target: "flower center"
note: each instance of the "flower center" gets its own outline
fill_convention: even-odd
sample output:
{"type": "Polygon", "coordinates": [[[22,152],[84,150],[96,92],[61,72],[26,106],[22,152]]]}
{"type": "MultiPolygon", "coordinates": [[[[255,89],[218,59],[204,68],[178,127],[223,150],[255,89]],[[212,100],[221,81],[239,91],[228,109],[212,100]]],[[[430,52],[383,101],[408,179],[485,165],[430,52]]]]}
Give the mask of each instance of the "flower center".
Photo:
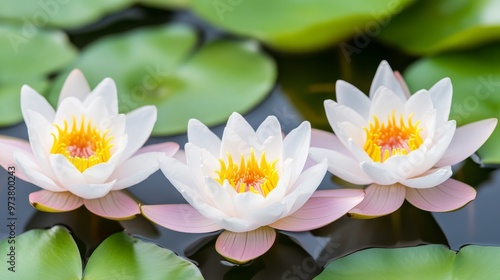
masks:
{"type": "Polygon", "coordinates": [[[265,153],[261,154],[260,163],[256,159],[253,149],[250,156],[246,158],[241,154],[239,165],[233,161],[232,157],[228,154],[228,160],[227,165],[221,158],[219,161],[221,166],[220,170],[215,172],[220,176],[216,180],[221,184],[226,180],[238,193],[251,192],[260,194],[265,197],[276,187],[279,178],[278,173],[275,167],[277,160],[271,163],[268,163],[265,157],[265,153]]]}
{"type": "Polygon", "coordinates": [[[107,130],[103,132],[92,125],[91,121],[86,122],[83,115],[80,123],[78,124],[75,116],[73,116],[71,128],[70,129],[67,122],[65,119],[63,128],[54,124],[58,131],[57,135],[52,133],[54,140],[51,152],[53,154],[62,154],[81,172],[92,166],[109,160],[110,156],[110,150],[112,146],[110,143],[113,137],[107,135],[108,131],[107,130]]]}
{"type": "Polygon", "coordinates": [[[394,155],[405,155],[419,148],[423,141],[420,135],[421,128],[419,128],[420,121],[417,121],[414,125],[412,122],[413,113],[409,116],[406,124],[401,114],[400,118],[398,122],[394,111],[391,116],[388,117],[387,123],[380,123],[377,117],[373,115],[373,122],[369,122],[369,128],[363,127],[366,133],[367,139],[364,146],[364,149],[369,156],[376,162],[383,162],[390,157],[394,155]]]}

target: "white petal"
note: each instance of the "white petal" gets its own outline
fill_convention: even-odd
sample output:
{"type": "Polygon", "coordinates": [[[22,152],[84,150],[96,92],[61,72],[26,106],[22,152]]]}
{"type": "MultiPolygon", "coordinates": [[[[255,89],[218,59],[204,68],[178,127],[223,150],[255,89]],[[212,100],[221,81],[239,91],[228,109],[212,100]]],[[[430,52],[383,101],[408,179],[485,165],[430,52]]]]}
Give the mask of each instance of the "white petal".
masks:
{"type": "Polygon", "coordinates": [[[85,99],[83,103],[85,107],[94,102],[94,99],[102,98],[103,102],[107,107],[108,112],[111,114],[118,114],[118,106],[117,91],[115,83],[112,79],[106,78],[98,84],[94,89],[85,99]]]}
{"type": "Polygon", "coordinates": [[[324,149],[333,150],[347,156],[352,156],[351,152],[342,143],[334,133],[312,128],[311,133],[311,147],[324,148],[324,149]]]}
{"type": "Polygon", "coordinates": [[[451,177],[452,173],[451,166],[446,166],[448,167],[438,168],[432,169],[424,173],[417,177],[401,181],[400,183],[408,187],[421,189],[434,187],[442,183],[451,177]]]}
{"type": "MultiPolygon", "coordinates": [[[[404,106],[405,112],[404,118],[407,119],[411,113],[413,114],[412,121],[413,124],[422,119],[422,117],[426,112],[434,110],[432,100],[429,93],[425,90],[420,90],[411,96],[405,104],[404,106]]],[[[396,116],[397,120],[400,116],[396,116]]]]}
{"type": "Polygon", "coordinates": [[[366,95],[354,86],[342,80],[338,80],[336,83],[336,98],[338,103],[346,106],[351,108],[357,112],[361,116],[365,119],[369,119],[369,111],[371,102],[368,96],[366,95]]]}
{"type": "Polygon", "coordinates": [[[79,69],[75,69],[70,72],[63,85],[60,93],[59,98],[58,104],[60,105],[63,100],[68,97],[74,97],[83,102],[85,98],[90,92],[90,88],[87,81],[82,73],[79,69]]]}
{"type": "Polygon", "coordinates": [[[448,121],[451,106],[452,98],[452,92],[453,90],[450,78],[443,78],[433,86],[429,90],[430,96],[432,100],[433,105],[437,112],[438,122],[437,124],[438,126],[448,121]]]}
{"type": "Polygon", "coordinates": [[[49,164],[48,157],[52,148],[54,138],[51,134],[55,129],[52,124],[42,117],[39,113],[34,111],[27,112],[30,121],[27,125],[30,145],[34,155],[38,162],[41,170],[49,176],[54,178],[54,174],[50,168],[49,164]]]}
{"type": "Polygon", "coordinates": [[[115,164],[107,162],[97,164],[86,169],[82,174],[86,183],[89,184],[98,184],[106,182],[115,169],[115,164]]]}
{"type": "Polygon", "coordinates": [[[361,162],[361,168],[364,172],[368,178],[377,184],[382,185],[391,185],[396,183],[400,181],[405,178],[399,173],[394,170],[390,170],[384,167],[381,163],[377,162],[361,162]]]}
{"type": "Polygon", "coordinates": [[[282,138],[282,133],[281,126],[278,120],[275,116],[268,116],[260,125],[257,129],[256,131],[256,135],[259,142],[265,142],[268,138],[272,137],[277,138],[282,138]]]}
{"type": "Polygon", "coordinates": [[[372,100],[375,93],[381,86],[391,89],[402,101],[406,101],[406,96],[405,92],[401,86],[400,82],[399,82],[389,64],[385,60],[380,63],[378,67],[370,88],[370,93],[369,95],[372,100]]]}
{"type": "Polygon", "coordinates": [[[198,188],[193,178],[191,170],[189,169],[187,165],[176,159],[169,157],[165,155],[159,155],[159,163],[161,170],[166,177],[173,185],[178,191],[182,193],[186,189],[191,189],[195,193],[199,192],[198,188]]]}
{"type": "Polygon", "coordinates": [[[27,154],[19,151],[13,151],[13,157],[24,175],[26,176],[29,182],[40,187],[49,191],[57,192],[66,191],[65,189],[60,186],[51,178],[42,172],[40,171],[40,167],[35,163],[34,158],[30,158],[27,154]]]}
{"type": "Polygon", "coordinates": [[[111,181],[103,184],[75,184],[66,186],[66,189],[75,195],[80,197],[84,199],[95,199],[103,197],[111,191],[115,181],[111,181]]]}
{"type": "Polygon", "coordinates": [[[457,128],[451,141],[446,151],[439,161],[436,164],[437,167],[449,165],[453,165],[462,161],[474,153],[482,145],[483,145],[494,130],[497,124],[497,119],[488,119],[468,124],[457,128]]]}
{"type": "MultiPolygon", "coordinates": [[[[110,123],[105,123],[113,120],[113,118],[109,118],[110,116],[110,112],[106,103],[104,99],[100,97],[94,99],[88,104],[84,104],[85,108],[85,117],[86,121],[90,121],[94,126],[103,127],[110,127],[110,123]]],[[[117,116],[115,114],[111,116],[117,116]]]]}
{"type": "Polygon", "coordinates": [[[335,134],[339,139],[346,147],[348,146],[347,142],[348,136],[343,133],[339,126],[340,123],[347,122],[352,123],[356,127],[362,128],[362,127],[367,125],[367,121],[362,117],[355,111],[349,107],[344,106],[337,103],[331,100],[325,100],[324,105],[328,121],[333,130],[335,134]]]}
{"type": "Polygon", "coordinates": [[[374,182],[368,178],[360,168],[360,163],[351,156],[347,156],[336,151],[332,151],[319,148],[310,147],[310,154],[311,158],[317,162],[320,162],[324,158],[326,158],[328,162],[328,171],[334,175],[344,180],[354,184],[358,184],[362,185],[374,182]]]}
{"type": "Polygon", "coordinates": [[[120,190],[132,186],[141,182],[147,178],[159,169],[159,156],[164,153],[156,152],[148,152],[132,157],[117,167],[111,175],[110,180],[117,180],[112,190],[120,190]]]}
{"type": "Polygon", "coordinates": [[[234,112],[230,116],[226,125],[226,128],[228,128],[236,132],[241,138],[245,139],[250,138],[254,138],[255,136],[255,132],[251,125],[245,120],[245,118],[238,113],[234,112]]]}
{"type": "Polygon", "coordinates": [[[63,186],[74,184],[86,184],[85,179],[81,172],[62,154],[53,154],[49,156],[49,161],[52,169],[59,183],[63,186]]]}
{"type": "Polygon", "coordinates": [[[394,112],[397,117],[404,113],[404,103],[402,99],[395,93],[390,89],[382,86],[377,89],[373,97],[369,115],[377,117],[381,123],[386,123],[388,119],[394,112]]]}
{"type": "Polygon", "coordinates": [[[308,156],[311,138],[311,128],[309,122],[305,121],[298,127],[294,129],[287,135],[283,141],[284,153],[284,157],[293,159],[292,172],[292,183],[299,176],[303,169],[308,156]]]}
{"type": "Polygon", "coordinates": [[[269,205],[265,205],[265,199],[262,195],[250,192],[246,192],[237,194],[234,199],[234,204],[237,210],[238,214],[238,218],[248,221],[255,225],[264,226],[272,223],[279,219],[283,214],[285,210],[285,203],[283,202],[274,203],[269,205]]]}
{"type": "Polygon", "coordinates": [[[73,118],[75,118],[76,124],[80,124],[81,120],[84,115],[85,109],[81,101],[74,97],[70,96],[62,100],[58,107],[53,123],[63,128],[65,123],[65,121],[70,129],[73,124],[73,118]]]}
{"type": "Polygon", "coordinates": [[[206,149],[216,157],[220,156],[221,141],[218,136],[215,135],[209,128],[199,121],[195,119],[191,119],[188,123],[188,141],[193,144],[197,146],[202,147],[206,149]]]}
{"type": "Polygon", "coordinates": [[[28,111],[35,111],[42,115],[42,116],[49,121],[53,120],[55,116],[55,111],[46,99],[32,88],[26,85],[24,85],[21,90],[21,109],[24,120],[28,123],[29,117],[27,114],[28,111]]]}
{"type": "Polygon", "coordinates": [[[122,162],[127,159],[138,151],[143,145],[150,136],[155,122],[156,122],[157,112],[156,107],[152,106],[144,106],[126,114],[125,132],[127,133],[128,137],[128,141],[127,146],[123,153],[121,160],[122,162]]]}

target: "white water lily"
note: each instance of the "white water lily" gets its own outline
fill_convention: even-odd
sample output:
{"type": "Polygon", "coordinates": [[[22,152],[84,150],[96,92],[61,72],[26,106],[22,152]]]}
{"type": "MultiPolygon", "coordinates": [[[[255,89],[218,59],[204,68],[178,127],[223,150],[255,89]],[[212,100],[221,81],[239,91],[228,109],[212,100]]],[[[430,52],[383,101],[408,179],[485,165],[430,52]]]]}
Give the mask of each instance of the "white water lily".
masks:
{"type": "Polygon", "coordinates": [[[309,149],[311,129],[309,122],[304,122],[297,128],[293,130],[283,139],[280,124],[275,116],[268,117],[255,131],[241,115],[234,113],[229,118],[221,140],[198,120],[190,120],[188,126],[188,142],[185,146],[186,163],[164,156],[160,160],[161,169],[168,179],[190,204],[170,205],[149,205],[141,206],[142,215],[160,225],[173,230],[193,233],[210,232],[224,229],[216,241],[216,248],[219,253],[231,261],[243,263],[262,255],[272,246],[276,237],[275,229],[295,231],[303,231],[317,228],[332,222],[340,217],[361,201],[364,194],[362,190],[336,190],[316,191],[327,170],[326,160],[303,171],[309,149]]]}
{"type": "Polygon", "coordinates": [[[454,120],[449,120],[452,95],[452,86],[449,78],[444,78],[428,90],[421,90],[411,95],[404,81],[398,73],[394,73],[387,62],[383,61],[378,68],[368,96],[344,81],[338,81],[336,85],[337,102],[330,100],[325,100],[325,108],[328,120],[335,134],[322,131],[313,131],[313,143],[310,154],[314,160],[320,161],[327,157],[330,172],[339,177],[354,184],[369,184],[364,201],[349,212],[359,216],[378,216],[388,214],[398,209],[405,199],[417,207],[429,211],[450,211],[461,207],[476,197],[476,190],[465,184],[449,178],[452,174],[451,166],[470,156],[486,141],[493,131],[497,123],[497,119],[489,119],[473,123],[457,128],[454,120]]]}
{"type": "Polygon", "coordinates": [[[119,114],[116,87],[113,80],[106,78],[91,92],[87,82],[80,70],[73,70],[66,80],[61,91],[57,111],[53,109],[44,97],[28,86],[23,86],[21,93],[21,108],[28,131],[29,141],[6,137],[0,137],[0,164],[6,169],[11,165],[16,166],[16,174],[19,178],[39,186],[42,190],[29,194],[30,203],[39,210],[54,212],[69,211],[84,205],[94,214],[113,219],[124,219],[131,218],[140,213],[138,204],[122,190],[140,182],[159,169],[158,156],[165,154],[172,156],[178,149],[178,144],[169,142],[145,147],[140,149],[149,137],[156,119],[156,107],[146,105],[127,114],[119,114]]]}

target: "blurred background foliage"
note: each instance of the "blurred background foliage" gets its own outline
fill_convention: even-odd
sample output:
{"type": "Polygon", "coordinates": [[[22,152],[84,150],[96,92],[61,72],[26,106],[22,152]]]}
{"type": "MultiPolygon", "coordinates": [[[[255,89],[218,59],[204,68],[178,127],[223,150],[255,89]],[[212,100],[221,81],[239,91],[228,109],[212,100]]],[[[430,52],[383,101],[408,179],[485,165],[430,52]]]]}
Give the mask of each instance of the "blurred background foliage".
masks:
{"type": "MultiPolygon", "coordinates": [[[[106,76],[116,80],[120,96],[120,110],[124,113],[146,104],[155,104],[160,111],[153,135],[162,136],[185,133],[187,120],[194,117],[210,125],[222,124],[231,112],[247,113],[260,104],[272,90],[281,90],[291,100],[304,119],[310,120],[315,127],[329,129],[322,107],[323,99],[334,98],[335,80],[344,79],[366,92],[379,62],[384,59],[404,74],[412,91],[429,87],[443,77],[450,77],[454,86],[452,117],[461,125],[473,121],[499,115],[500,73],[497,66],[500,58],[500,0],[363,0],[341,1],[319,0],[116,0],[110,1],[56,0],[0,0],[0,126],[9,126],[23,121],[19,110],[19,91],[22,84],[28,84],[43,94],[54,104],[63,81],[71,69],[80,68],[88,78],[92,87],[106,76]]],[[[500,151],[494,143],[500,138],[500,132],[495,132],[492,139],[478,152],[483,164],[500,164],[500,151]]]]}

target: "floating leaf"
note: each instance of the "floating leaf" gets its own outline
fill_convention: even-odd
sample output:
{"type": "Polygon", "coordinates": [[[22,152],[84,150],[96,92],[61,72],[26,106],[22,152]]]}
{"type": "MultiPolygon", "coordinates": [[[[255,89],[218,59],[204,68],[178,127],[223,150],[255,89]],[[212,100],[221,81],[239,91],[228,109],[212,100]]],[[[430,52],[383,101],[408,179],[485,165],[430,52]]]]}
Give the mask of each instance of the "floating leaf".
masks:
{"type": "Polygon", "coordinates": [[[367,249],[334,261],[328,265],[322,273],[314,279],[318,280],[325,279],[348,280],[362,280],[366,279],[377,280],[395,280],[446,279],[455,280],[478,279],[496,279],[500,273],[499,265],[500,247],[491,247],[471,245],[463,248],[457,253],[441,245],[425,245],[425,246],[391,249],[367,249]]]}
{"type": "Polygon", "coordinates": [[[203,279],[200,272],[195,265],[177,256],[171,251],[162,248],[154,244],[144,242],[133,238],[122,232],[113,235],[106,239],[94,252],[90,258],[86,268],[84,280],[99,279],[146,279],[150,280],[173,279],[203,279]]]}
{"type": "MultiPolygon", "coordinates": [[[[500,50],[497,44],[477,50],[457,53],[444,54],[418,60],[405,71],[405,78],[409,86],[413,91],[424,88],[428,89],[436,82],[445,77],[450,77],[453,85],[453,97],[450,118],[457,120],[457,126],[492,117],[500,118],[500,67],[500,50]]],[[[479,149],[478,154],[483,164],[500,164],[500,149],[498,145],[500,138],[500,130],[497,128],[485,144],[479,149]]]]}
{"type": "Polygon", "coordinates": [[[265,0],[254,0],[250,1],[238,0],[191,0],[191,7],[197,15],[211,23],[221,28],[237,34],[256,38],[277,49],[288,51],[309,51],[321,48],[339,42],[356,34],[364,32],[379,33],[383,26],[387,24],[386,20],[413,1],[409,0],[367,0],[345,1],[318,0],[302,1],[276,0],[271,1],[265,0]]]}
{"type": "MultiPolygon", "coordinates": [[[[189,118],[196,118],[208,125],[223,123],[233,111],[244,113],[251,109],[265,97],[273,85],[275,78],[275,66],[271,59],[260,53],[254,44],[222,40],[213,42],[200,48],[196,53],[192,54],[196,41],[195,31],[185,26],[175,25],[168,27],[152,28],[140,30],[124,35],[117,35],[97,42],[83,51],[82,55],[73,66],[82,70],[93,87],[106,76],[114,79],[118,87],[120,111],[127,112],[140,106],[152,104],[158,108],[158,118],[152,134],[163,135],[186,132],[189,118]]],[[[62,82],[68,74],[63,72],[50,94],[50,100],[55,103],[59,94],[62,82]]]]}
{"type": "Polygon", "coordinates": [[[56,226],[48,230],[31,230],[13,238],[4,239],[0,241],[0,250],[2,253],[2,268],[0,271],[0,279],[22,280],[27,279],[75,280],[82,278],[82,265],[77,245],[65,228],[60,226],[56,226]]]}
{"type": "Polygon", "coordinates": [[[135,0],[109,0],[105,1],[95,0],[76,1],[66,0],[24,0],[21,2],[17,0],[0,0],[0,19],[5,19],[18,22],[23,24],[24,28],[35,31],[48,26],[52,26],[68,28],[75,27],[91,23],[99,19],[108,13],[122,9],[132,4],[135,0]]]}
{"type": "Polygon", "coordinates": [[[483,43],[500,39],[500,20],[498,13],[500,2],[496,0],[463,1],[449,0],[436,1],[432,0],[421,0],[394,18],[382,32],[378,38],[407,52],[414,55],[430,54],[455,49],[469,48],[483,44],[483,43]]]}
{"type": "MultiPolygon", "coordinates": [[[[82,264],[77,245],[66,229],[59,225],[47,230],[38,229],[29,231],[17,236],[11,232],[10,237],[0,241],[0,249],[3,255],[2,262],[8,266],[0,271],[0,279],[20,280],[29,279],[74,280],[82,279],[82,264]]],[[[195,265],[177,256],[171,251],[150,243],[147,243],[131,237],[122,231],[109,237],[100,244],[89,259],[85,270],[83,280],[110,279],[203,279],[200,272],[195,265]]]]}

